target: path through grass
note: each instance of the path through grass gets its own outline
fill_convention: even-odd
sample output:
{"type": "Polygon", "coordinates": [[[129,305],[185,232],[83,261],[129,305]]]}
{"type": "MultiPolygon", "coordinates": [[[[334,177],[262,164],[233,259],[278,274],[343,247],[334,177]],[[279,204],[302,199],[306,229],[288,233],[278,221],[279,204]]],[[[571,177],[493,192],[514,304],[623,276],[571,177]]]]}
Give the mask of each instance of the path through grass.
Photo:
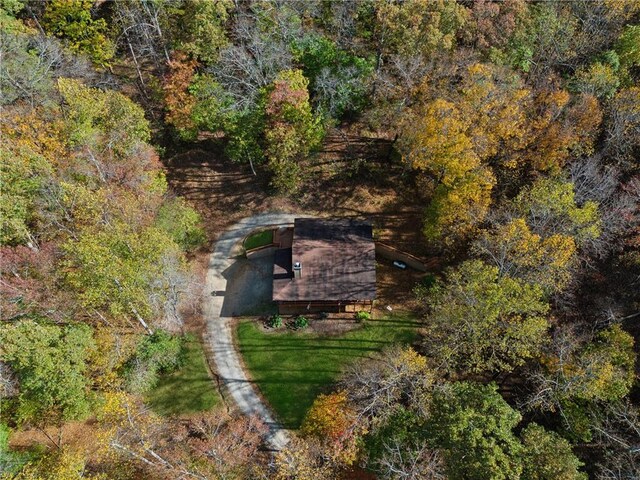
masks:
{"type": "Polygon", "coordinates": [[[416,338],[417,322],[402,316],[395,316],[382,320],[371,320],[364,322],[363,327],[339,336],[328,336],[300,332],[264,333],[255,322],[245,321],[238,324],[237,335],[240,350],[244,361],[253,379],[278,416],[283,425],[288,428],[298,428],[306,412],[317,395],[336,380],[344,366],[358,358],[368,357],[387,346],[397,343],[409,344],[416,338]]]}
{"type": "Polygon", "coordinates": [[[165,416],[192,413],[210,410],[216,405],[220,403],[220,398],[213,381],[209,375],[202,346],[198,339],[191,335],[186,335],[184,345],[185,349],[183,362],[179,369],[169,374],[161,376],[158,383],[147,395],[147,402],[155,412],[165,416]]]}

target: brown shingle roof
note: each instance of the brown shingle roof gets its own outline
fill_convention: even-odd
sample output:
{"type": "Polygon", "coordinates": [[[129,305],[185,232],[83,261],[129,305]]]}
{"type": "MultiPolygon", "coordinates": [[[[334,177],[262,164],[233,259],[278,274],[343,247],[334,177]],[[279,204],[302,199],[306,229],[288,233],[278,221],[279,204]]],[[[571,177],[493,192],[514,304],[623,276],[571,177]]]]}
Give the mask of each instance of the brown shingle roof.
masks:
{"type": "Polygon", "coordinates": [[[292,248],[277,250],[274,264],[273,301],[344,301],[371,300],[375,298],[375,246],[373,241],[371,224],[350,219],[321,219],[299,218],[294,220],[294,235],[292,248]],[[293,279],[292,264],[296,262],[300,262],[302,266],[301,277],[293,279]]]}

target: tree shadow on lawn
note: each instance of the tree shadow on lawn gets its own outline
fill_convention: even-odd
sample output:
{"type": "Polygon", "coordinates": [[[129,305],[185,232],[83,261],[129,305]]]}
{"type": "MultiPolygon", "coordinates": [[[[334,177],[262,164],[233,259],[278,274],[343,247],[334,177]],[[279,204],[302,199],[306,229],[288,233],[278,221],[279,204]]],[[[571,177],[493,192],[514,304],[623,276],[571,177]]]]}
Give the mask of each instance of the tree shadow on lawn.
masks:
{"type": "MultiPolygon", "coordinates": [[[[241,351],[244,354],[248,354],[258,352],[284,352],[288,351],[295,352],[320,351],[335,351],[337,354],[342,351],[374,352],[379,350],[381,346],[392,344],[394,342],[382,341],[377,341],[375,342],[365,342],[367,343],[377,343],[379,347],[371,346],[365,346],[357,347],[315,344],[311,345],[293,345],[284,343],[280,345],[274,342],[274,345],[266,345],[256,344],[252,345],[247,343],[242,346],[241,351]]],[[[349,356],[346,352],[344,355],[349,356]]]]}
{"type": "Polygon", "coordinates": [[[156,413],[165,416],[185,414],[209,410],[219,403],[219,398],[207,368],[202,346],[199,341],[188,335],[185,340],[185,349],[182,365],[174,372],[160,376],[157,385],[147,394],[147,402],[156,413]]]}
{"type": "Polygon", "coordinates": [[[353,330],[344,334],[348,338],[342,338],[334,336],[326,337],[300,332],[264,333],[255,322],[247,322],[240,324],[238,334],[241,353],[256,385],[273,408],[279,419],[286,428],[299,428],[304,416],[318,394],[328,392],[345,367],[354,361],[364,358],[368,358],[388,346],[399,343],[410,344],[416,337],[416,331],[421,323],[400,317],[393,317],[389,319],[366,321],[363,329],[353,330]]]}
{"type": "MultiPolygon", "coordinates": [[[[283,379],[279,380],[271,379],[262,379],[256,382],[262,384],[263,386],[272,385],[276,386],[281,385],[317,385],[321,392],[326,385],[327,387],[327,382],[322,379],[318,379],[299,378],[295,379],[283,379]]],[[[331,372],[331,377],[341,372],[331,372]]],[[[311,372],[308,370],[301,370],[298,372],[311,372]]],[[[329,376],[327,374],[327,379],[329,376]]],[[[315,395],[312,397],[315,398],[315,395]]]]}
{"type": "Polygon", "coordinates": [[[387,327],[391,328],[395,327],[410,328],[418,328],[422,326],[423,322],[419,320],[414,320],[400,316],[398,317],[393,317],[381,319],[373,319],[365,321],[365,325],[372,327],[387,327]]]}
{"type": "Polygon", "coordinates": [[[211,391],[213,388],[212,380],[208,376],[204,377],[191,377],[187,379],[183,379],[177,382],[169,378],[165,381],[160,383],[154,388],[155,392],[152,399],[149,400],[149,404],[153,411],[163,416],[168,416],[199,412],[209,410],[214,407],[216,403],[212,398],[211,391]]]}
{"type": "Polygon", "coordinates": [[[268,367],[263,368],[255,368],[251,371],[256,372],[277,373],[275,372],[303,374],[305,373],[320,374],[330,374],[332,375],[341,373],[341,369],[296,369],[286,368],[268,367]]]}
{"type": "MultiPolygon", "coordinates": [[[[337,339],[335,338],[327,339],[326,343],[321,340],[315,340],[302,343],[298,343],[294,340],[290,339],[285,339],[269,338],[264,342],[257,340],[248,340],[241,343],[240,350],[241,354],[245,356],[249,355],[276,354],[283,354],[287,352],[295,353],[299,359],[301,355],[312,354],[317,354],[323,357],[358,358],[366,357],[396,343],[402,342],[402,338],[394,338],[386,340],[337,339]]],[[[406,337],[413,336],[407,333],[406,337]]]]}

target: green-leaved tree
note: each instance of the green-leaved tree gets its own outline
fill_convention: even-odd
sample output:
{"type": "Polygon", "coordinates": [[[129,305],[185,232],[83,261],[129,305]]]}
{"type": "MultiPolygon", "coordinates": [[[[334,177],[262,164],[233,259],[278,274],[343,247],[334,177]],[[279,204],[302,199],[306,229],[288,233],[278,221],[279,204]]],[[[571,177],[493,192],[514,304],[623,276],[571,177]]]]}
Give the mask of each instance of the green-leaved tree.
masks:
{"type": "Polygon", "coordinates": [[[465,262],[455,269],[448,271],[445,282],[439,282],[433,287],[426,301],[430,309],[424,344],[427,352],[442,369],[453,371],[479,372],[496,371],[510,371],[538,353],[545,339],[548,323],[545,317],[550,307],[543,299],[543,292],[540,287],[506,276],[500,276],[498,268],[474,260],[465,262]]]}
{"type": "Polygon", "coordinates": [[[0,357],[12,367],[19,379],[19,391],[16,414],[17,422],[42,425],[80,419],[89,414],[89,380],[85,374],[87,367],[87,359],[94,347],[94,343],[91,329],[85,325],[69,325],[62,327],[31,320],[23,320],[14,324],[4,325],[0,332],[0,357]]]}

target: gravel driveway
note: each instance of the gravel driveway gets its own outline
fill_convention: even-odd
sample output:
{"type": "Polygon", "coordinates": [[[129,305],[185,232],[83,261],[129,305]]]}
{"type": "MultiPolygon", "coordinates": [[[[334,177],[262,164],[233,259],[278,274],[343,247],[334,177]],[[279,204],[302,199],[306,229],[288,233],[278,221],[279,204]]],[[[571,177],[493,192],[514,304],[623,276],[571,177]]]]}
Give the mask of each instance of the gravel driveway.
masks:
{"type": "Polygon", "coordinates": [[[204,308],[208,337],[213,354],[213,359],[220,379],[239,408],[244,414],[258,416],[269,426],[270,432],[266,440],[269,446],[275,450],[280,450],[288,443],[289,437],[286,432],[275,420],[269,409],[262,401],[243,371],[238,353],[233,342],[233,333],[231,327],[232,316],[250,312],[271,292],[265,288],[264,277],[268,261],[250,261],[232,258],[241,254],[241,241],[256,228],[274,225],[292,224],[297,214],[266,213],[257,215],[243,219],[220,236],[210,257],[206,280],[204,308]],[[256,283],[259,278],[264,279],[256,283]]]}

